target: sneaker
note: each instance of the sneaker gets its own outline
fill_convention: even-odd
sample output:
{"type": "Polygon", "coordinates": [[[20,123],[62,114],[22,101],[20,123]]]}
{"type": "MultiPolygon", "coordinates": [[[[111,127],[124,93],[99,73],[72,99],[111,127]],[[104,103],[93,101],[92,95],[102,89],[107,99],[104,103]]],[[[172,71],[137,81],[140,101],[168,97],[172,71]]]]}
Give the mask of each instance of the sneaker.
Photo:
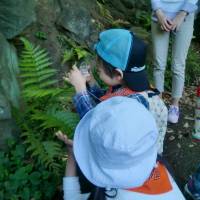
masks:
{"type": "Polygon", "coordinates": [[[192,133],[193,140],[197,142],[200,142],[200,133],[199,132],[197,133],[192,133]]]}
{"type": "Polygon", "coordinates": [[[179,107],[171,105],[169,108],[168,113],[168,122],[173,123],[177,123],[179,118],[179,107]]]}
{"type": "Polygon", "coordinates": [[[193,181],[192,176],[191,176],[188,182],[185,186],[184,189],[186,194],[187,194],[194,200],[200,200],[200,191],[198,194],[196,191],[194,187],[193,186],[193,181]]]}

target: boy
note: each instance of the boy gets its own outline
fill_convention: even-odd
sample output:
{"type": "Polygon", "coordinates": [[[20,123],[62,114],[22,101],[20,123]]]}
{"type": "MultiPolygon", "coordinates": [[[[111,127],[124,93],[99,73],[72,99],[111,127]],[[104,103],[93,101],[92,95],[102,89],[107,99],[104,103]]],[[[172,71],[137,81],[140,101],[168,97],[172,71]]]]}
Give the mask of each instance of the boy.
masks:
{"type": "Polygon", "coordinates": [[[145,69],[145,61],[147,49],[145,43],[134,35],[132,32],[124,29],[109,29],[111,30],[104,31],[100,33],[99,40],[95,45],[95,49],[98,57],[97,60],[97,70],[102,81],[109,86],[109,90],[105,92],[92,83],[92,87],[87,87],[86,79],[75,65],[68,75],[69,76],[64,79],[68,81],[75,87],[76,93],[74,99],[74,103],[77,110],[81,117],[82,117],[92,108],[98,103],[114,96],[126,96],[137,99],[141,103],[150,110],[156,120],[159,131],[159,137],[157,142],[158,146],[158,153],[162,155],[163,147],[163,142],[166,131],[167,123],[167,109],[165,105],[158,95],[159,93],[155,90],[151,88],[147,76],[145,69]]]}

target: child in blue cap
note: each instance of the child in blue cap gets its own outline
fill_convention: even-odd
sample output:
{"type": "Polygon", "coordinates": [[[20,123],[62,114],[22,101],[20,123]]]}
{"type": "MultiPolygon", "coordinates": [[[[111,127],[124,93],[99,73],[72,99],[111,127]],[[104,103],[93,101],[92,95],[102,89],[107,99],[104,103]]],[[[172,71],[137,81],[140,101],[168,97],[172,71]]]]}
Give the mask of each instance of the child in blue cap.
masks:
{"type": "Polygon", "coordinates": [[[64,79],[70,82],[75,87],[76,93],[73,99],[76,108],[81,118],[92,108],[98,103],[111,97],[116,96],[128,96],[136,99],[148,108],[149,108],[156,120],[159,131],[159,135],[157,143],[158,145],[158,153],[162,155],[163,149],[163,142],[166,131],[167,123],[167,109],[164,103],[160,98],[157,91],[151,88],[147,76],[145,69],[145,62],[147,47],[145,43],[128,30],[122,29],[110,29],[100,33],[98,42],[95,44],[95,48],[97,56],[97,71],[99,72],[99,76],[102,81],[109,86],[108,91],[104,91],[94,84],[88,87],[87,80],[81,73],[79,69],[74,65],[72,69],[64,79]]]}

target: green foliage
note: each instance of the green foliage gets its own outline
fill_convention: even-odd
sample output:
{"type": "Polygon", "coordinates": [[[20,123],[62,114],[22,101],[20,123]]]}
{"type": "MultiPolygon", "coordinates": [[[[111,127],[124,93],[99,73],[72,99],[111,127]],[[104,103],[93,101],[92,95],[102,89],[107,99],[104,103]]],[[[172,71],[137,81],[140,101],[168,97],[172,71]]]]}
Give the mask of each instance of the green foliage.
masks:
{"type": "Polygon", "coordinates": [[[108,21],[106,22],[112,24],[114,20],[109,10],[107,9],[106,8],[103,4],[97,1],[97,4],[99,8],[100,14],[104,19],[106,21],[108,21]]]}
{"type": "Polygon", "coordinates": [[[141,27],[141,25],[143,29],[144,28],[149,31],[151,28],[151,8],[150,1],[142,0],[141,0],[139,4],[138,5],[138,1],[135,1],[134,6],[135,11],[133,17],[132,15],[133,22],[134,20],[134,25],[137,25],[141,27]]]}
{"type": "Polygon", "coordinates": [[[151,13],[147,11],[143,10],[137,10],[135,13],[135,15],[136,25],[140,25],[140,27],[142,23],[142,27],[147,30],[150,30],[151,28],[151,13]]]}
{"type": "Polygon", "coordinates": [[[60,43],[64,46],[65,49],[63,53],[62,64],[65,64],[67,62],[73,62],[77,61],[84,60],[91,56],[91,54],[86,46],[80,45],[79,46],[76,42],[64,35],[60,35],[58,38],[60,43]]]}
{"type": "Polygon", "coordinates": [[[63,54],[62,64],[63,64],[73,59],[74,57],[74,53],[73,49],[68,49],[70,50],[65,50],[63,54]]]}
{"type": "Polygon", "coordinates": [[[186,62],[186,80],[185,78],[186,85],[195,85],[193,84],[197,85],[200,84],[200,78],[199,80],[200,74],[200,70],[199,66],[200,60],[200,53],[194,45],[191,45],[191,48],[189,49],[188,56],[186,62]]]}
{"type": "Polygon", "coordinates": [[[26,138],[25,139],[24,144],[28,145],[27,146],[26,152],[30,152],[31,157],[36,158],[34,159],[38,161],[37,162],[45,167],[50,169],[50,170],[54,171],[54,173],[58,175],[59,174],[59,170],[61,166],[60,162],[56,162],[57,160],[57,158],[61,158],[62,154],[61,150],[61,146],[56,142],[49,140],[50,138],[47,140],[41,140],[43,139],[30,130],[26,132],[24,131],[21,136],[26,138]]]}
{"type": "MultiPolygon", "coordinates": [[[[191,85],[198,84],[199,80],[198,79],[200,76],[200,70],[199,66],[200,58],[199,54],[196,50],[193,45],[191,45],[189,50],[186,62],[185,80],[185,85],[187,86],[191,85]]],[[[165,75],[165,86],[167,90],[171,90],[172,85],[172,81],[171,64],[171,57],[168,57],[168,63],[167,61],[168,66],[165,75]]],[[[171,55],[171,52],[168,54],[171,55]]]]}
{"type": "Polygon", "coordinates": [[[75,49],[74,47],[74,51],[75,51],[79,61],[81,59],[83,58],[86,58],[88,55],[89,57],[89,55],[88,51],[87,51],[80,47],[76,47],[75,49]]]}
{"type": "Polygon", "coordinates": [[[19,127],[20,127],[22,144],[21,145],[26,153],[26,159],[31,160],[34,164],[32,168],[26,162],[22,167],[23,170],[18,171],[19,163],[17,163],[13,167],[17,173],[16,177],[24,177],[23,182],[21,183],[28,184],[23,187],[22,188],[18,182],[13,194],[20,195],[12,198],[14,199],[51,199],[56,189],[57,182],[50,182],[54,176],[61,178],[64,170],[63,167],[63,153],[61,145],[54,134],[58,130],[62,130],[70,137],[72,137],[75,127],[79,120],[77,114],[72,111],[71,98],[74,91],[72,87],[66,84],[63,88],[59,87],[56,78],[56,71],[51,66],[51,62],[47,52],[39,47],[34,45],[24,38],[22,40],[24,48],[20,57],[20,75],[23,95],[22,99],[24,103],[21,107],[21,110],[13,109],[13,114],[19,127]],[[48,176],[44,180],[41,178],[43,175],[44,170],[48,176]],[[33,187],[35,190],[33,193],[32,189],[33,187]],[[42,185],[46,188],[43,190],[42,185]],[[34,169],[36,165],[38,169],[34,169]]]}
{"type": "Polygon", "coordinates": [[[34,114],[33,113],[32,119],[36,120],[40,120],[42,121],[41,126],[41,128],[46,129],[54,127],[64,132],[68,132],[69,133],[68,136],[71,137],[72,137],[73,132],[78,122],[78,119],[77,114],[67,111],[66,112],[53,110],[51,109],[52,110],[47,110],[47,112],[46,113],[42,112],[38,112],[34,114]]]}
{"type": "Polygon", "coordinates": [[[38,39],[45,40],[47,39],[47,34],[45,32],[41,31],[37,31],[35,34],[35,35],[38,39]]]}
{"type": "Polygon", "coordinates": [[[27,98],[36,98],[48,96],[54,96],[59,94],[62,90],[61,90],[57,88],[50,88],[53,86],[58,82],[53,78],[56,74],[56,70],[51,68],[50,67],[52,63],[51,62],[47,52],[39,47],[40,46],[35,46],[30,43],[29,41],[24,38],[20,38],[23,43],[25,48],[22,52],[21,58],[20,61],[20,67],[21,73],[20,77],[24,79],[22,83],[23,87],[23,93],[26,99],[27,98]]]}
{"type": "MultiPolygon", "coordinates": [[[[194,25],[194,34],[196,38],[195,39],[196,41],[200,43],[200,25],[199,27],[200,23],[200,11],[196,17],[196,19],[194,25]]],[[[199,5],[200,7],[200,2],[199,5]]]]}
{"type": "MultiPolygon", "coordinates": [[[[56,187],[61,181],[60,177],[50,171],[47,170],[43,165],[39,165],[36,160],[30,158],[28,153],[26,151],[26,146],[20,142],[18,145],[13,139],[8,142],[9,151],[4,152],[0,152],[0,199],[5,200],[28,200],[32,199],[36,200],[47,199],[52,199],[56,191],[56,187]]],[[[51,147],[51,146],[44,144],[47,146],[51,147]]]]}

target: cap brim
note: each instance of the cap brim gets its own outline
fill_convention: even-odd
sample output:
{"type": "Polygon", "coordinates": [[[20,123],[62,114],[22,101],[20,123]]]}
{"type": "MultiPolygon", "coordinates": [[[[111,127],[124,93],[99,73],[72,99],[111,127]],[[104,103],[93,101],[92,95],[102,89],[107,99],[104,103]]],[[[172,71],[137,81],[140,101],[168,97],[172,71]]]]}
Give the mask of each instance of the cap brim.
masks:
{"type": "Polygon", "coordinates": [[[145,159],[141,158],[139,162],[136,160],[135,164],[130,167],[125,169],[105,168],[100,165],[97,161],[95,156],[93,152],[92,144],[90,138],[90,124],[87,122],[90,121],[93,116],[93,109],[85,115],[79,123],[76,129],[74,137],[74,142],[73,146],[75,158],[82,172],[89,181],[95,185],[100,187],[119,188],[127,188],[138,187],[142,185],[149,177],[156,163],[157,151],[156,146],[152,147],[145,156],[145,159]]]}
{"type": "Polygon", "coordinates": [[[148,79],[147,74],[145,70],[143,70],[139,72],[123,72],[123,80],[124,80],[126,85],[130,88],[135,91],[141,92],[142,91],[148,90],[150,87],[150,85],[148,79]]]}

